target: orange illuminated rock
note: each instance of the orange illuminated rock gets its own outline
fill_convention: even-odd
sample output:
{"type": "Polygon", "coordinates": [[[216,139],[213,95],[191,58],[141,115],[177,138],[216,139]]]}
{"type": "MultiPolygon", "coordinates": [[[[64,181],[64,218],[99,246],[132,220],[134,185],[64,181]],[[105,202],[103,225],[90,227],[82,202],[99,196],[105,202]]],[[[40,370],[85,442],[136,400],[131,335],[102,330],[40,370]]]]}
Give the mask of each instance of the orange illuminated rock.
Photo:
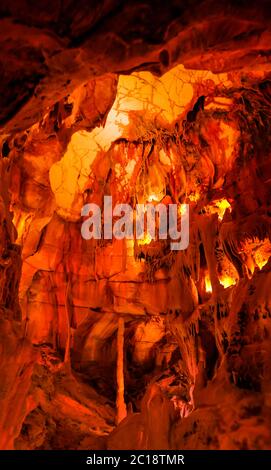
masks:
{"type": "MultiPolygon", "coordinates": [[[[181,8],[174,2],[158,1],[155,15],[149,2],[124,2],[120,9],[115,0],[99,2],[99,8],[81,0],[48,7],[48,2],[2,1],[0,8],[1,39],[0,138],[0,449],[271,449],[270,423],[271,245],[271,216],[270,123],[271,119],[270,6],[265,1],[255,7],[254,2],[192,1],[189,8],[181,8]],[[147,231],[142,239],[83,239],[81,210],[84,204],[97,203],[104,217],[104,197],[111,195],[114,204],[164,204],[168,212],[171,204],[190,204],[189,244],[186,250],[172,251],[168,240],[151,239],[147,231]]],[[[183,207],[179,205],[177,225],[182,225],[183,207]]]]}

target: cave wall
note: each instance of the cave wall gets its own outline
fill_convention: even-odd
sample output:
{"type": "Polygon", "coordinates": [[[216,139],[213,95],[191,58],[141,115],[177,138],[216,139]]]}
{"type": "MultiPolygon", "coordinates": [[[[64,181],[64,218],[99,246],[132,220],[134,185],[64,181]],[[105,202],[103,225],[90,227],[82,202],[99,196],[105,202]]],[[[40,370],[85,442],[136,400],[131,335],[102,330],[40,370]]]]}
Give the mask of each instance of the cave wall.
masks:
{"type": "Polygon", "coordinates": [[[1,186],[0,193],[0,287],[0,298],[1,324],[0,328],[1,342],[1,364],[0,368],[1,384],[0,402],[1,412],[0,416],[1,436],[1,448],[12,447],[14,438],[19,433],[23,418],[28,413],[26,402],[27,391],[30,385],[31,376],[35,355],[30,342],[26,339],[21,321],[21,312],[18,299],[18,292],[21,270],[21,250],[19,245],[15,244],[16,232],[9,209],[10,199],[9,191],[11,168],[12,164],[10,160],[2,157],[0,161],[1,186]]]}

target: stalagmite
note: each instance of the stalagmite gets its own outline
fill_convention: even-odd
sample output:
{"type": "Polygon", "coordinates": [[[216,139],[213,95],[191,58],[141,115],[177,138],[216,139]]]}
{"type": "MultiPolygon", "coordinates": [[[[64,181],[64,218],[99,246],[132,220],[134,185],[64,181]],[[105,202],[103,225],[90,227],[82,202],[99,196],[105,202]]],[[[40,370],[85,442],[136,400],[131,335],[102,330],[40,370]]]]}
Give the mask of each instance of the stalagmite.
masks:
{"type": "Polygon", "coordinates": [[[119,317],[118,321],[117,338],[117,368],[116,372],[117,386],[117,395],[116,399],[117,415],[116,422],[119,423],[127,416],[127,411],[124,396],[125,387],[124,382],[124,341],[125,325],[123,317],[119,317]]]}
{"type": "Polygon", "coordinates": [[[70,278],[68,278],[65,293],[65,305],[66,325],[66,330],[67,334],[65,350],[64,359],[64,365],[67,371],[70,372],[71,370],[71,351],[70,353],[71,345],[71,327],[69,302],[70,298],[70,284],[71,286],[70,278]]]}

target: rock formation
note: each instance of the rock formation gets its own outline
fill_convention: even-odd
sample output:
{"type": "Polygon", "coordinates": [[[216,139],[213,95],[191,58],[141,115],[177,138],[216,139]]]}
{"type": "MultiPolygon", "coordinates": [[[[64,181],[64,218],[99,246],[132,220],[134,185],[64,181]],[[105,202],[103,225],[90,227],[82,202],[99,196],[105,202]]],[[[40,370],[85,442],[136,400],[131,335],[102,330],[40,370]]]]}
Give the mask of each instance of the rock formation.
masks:
{"type": "MultiPolygon", "coordinates": [[[[271,217],[270,123],[271,119],[271,15],[268,0],[259,3],[204,0],[178,1],[139,2],[70,0],[62,2],[4,0],[1,4],[0,185],[0,449],[271,449],[271,388],[270,343],[271,326],[271,217]],[[113,203],[159,205],[188,204],[190,209],[189,244],[186,250],[172,251],[168,239],[112,239],[86,240],[81,235],[83,205],[95,203],[103,209],[104,197],[111,194],[113,203]]],[[[183,215],[180,205],[179,226],[183,215]]]]}

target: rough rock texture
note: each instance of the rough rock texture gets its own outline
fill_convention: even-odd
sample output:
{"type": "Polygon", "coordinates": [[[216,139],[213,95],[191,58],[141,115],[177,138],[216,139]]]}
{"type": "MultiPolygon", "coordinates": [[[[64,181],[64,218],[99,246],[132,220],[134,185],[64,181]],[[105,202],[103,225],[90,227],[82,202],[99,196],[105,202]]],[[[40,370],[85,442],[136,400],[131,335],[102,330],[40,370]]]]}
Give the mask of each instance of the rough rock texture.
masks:
{"type": "Polygon", "coordinates": [[[270,271],[270,120],[271,88],[270,65],[270,13],[267,1],[255,6],[240,2],[189,1],[182,7],[179,2],[159,2],[154,11],[149,2],[109,2],[41,2],[1,2],[1,80],[0,239],[0,431],[2,449],[118,448],[143,449],[270,449],[270,271]],[[167,241],[84,240],[81,235],[81,205],[93,202],[102,205],[104,195],[112,194],[113,203],[177,202],[190,204],[190,244],[185,252],[171,252],[167,241]],[[120,415],[119,402],[128,414],[115,428],[120,415]],[[120,363],[124,341],[124,365],[120,363]]]}
{"type": "Polygon", "coordinates": [[[3,0],[0,7],[1,21],[1,58],[0,123],[6,124],[5,132],[25,129],[39,120],[45,112],[47,107],[60,100],[82,83],[90,79],[108,72],[123,73],[130,73],[136,69],[149,70],[159,74],[180,63],[189,68],[204,69],[220,72],[248,68],[270,68],[268,57],[270,53],[270,6],[268,0],[259,3],[249,2],[202,0],[192,0],[183,4],[178,1],[156,1],[154,6],[152,1],[142,1],[126,2],[118,0],[81,0],[49,3],[45,0],[36,3],[30,0],[3,0]]]}

